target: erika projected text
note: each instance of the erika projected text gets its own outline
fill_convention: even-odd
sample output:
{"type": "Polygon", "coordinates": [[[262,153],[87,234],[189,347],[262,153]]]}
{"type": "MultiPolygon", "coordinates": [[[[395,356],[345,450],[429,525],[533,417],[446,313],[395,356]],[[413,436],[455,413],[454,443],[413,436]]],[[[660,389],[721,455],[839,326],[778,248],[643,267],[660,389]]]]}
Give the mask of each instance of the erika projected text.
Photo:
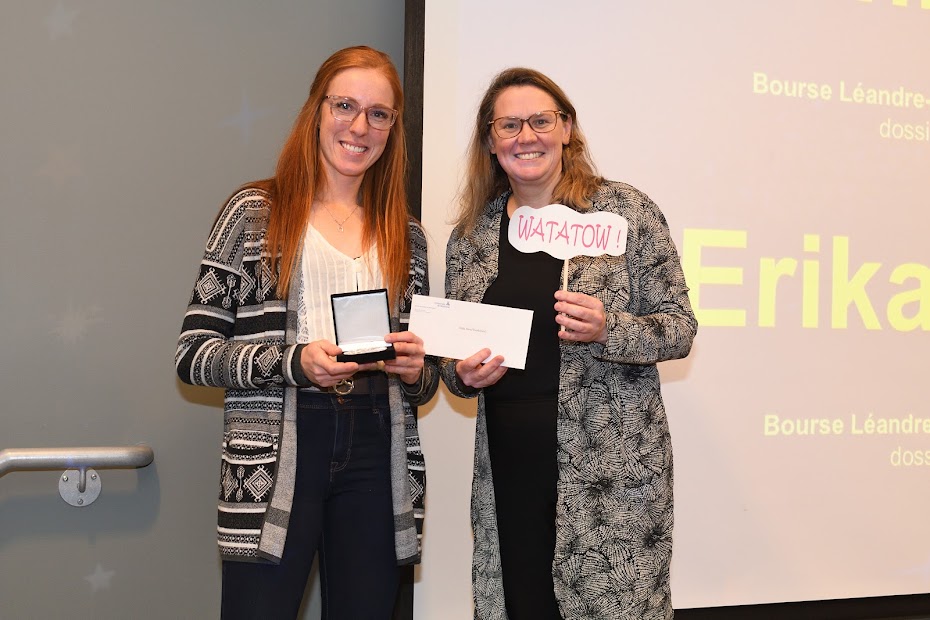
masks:
{"type": "Polygon", "coordinates": [[[912,262],[888,265],[875,261],[854,262],[850,255],[851,239],[846,236],[832,236],[828,251],[821,255],[822,236],[815,234],[804,234],[800,256],[764,256],[754,259],[748,257],[749,232],[743,230],[685,229],[682,246],[682,264],[690,290],[689,295],[696,316],[701,326],[744,327],[749,325],[749,309],[757,308],[756,326],[776,327],[779,288],[800,296],[800,312],[794,315],[797,325],[806,328],[848,329],[851,317],[868,330],[890,329],[901,332],[930,331],[930,266],[912,262]],[[736,307],[715,307],[704,302],[704,293],[716,287],[727,287],[745,301],[736,307]],[[707,264],[704,252],[712,248],[723,249],[727,259],[707,264]],[[756,288],[744,285],[749,270],[758,283],[756,288]],[[829,293],[829,308],[821,308],[821,293],[829,293]]]}

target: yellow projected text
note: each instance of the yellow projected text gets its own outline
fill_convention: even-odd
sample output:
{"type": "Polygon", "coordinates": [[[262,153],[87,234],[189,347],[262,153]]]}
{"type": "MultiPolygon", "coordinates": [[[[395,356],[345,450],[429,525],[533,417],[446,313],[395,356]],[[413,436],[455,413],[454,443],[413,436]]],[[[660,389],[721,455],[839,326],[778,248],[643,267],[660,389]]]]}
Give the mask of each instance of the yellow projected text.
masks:
{"type": "MultiPolygon", "coordinates": [[[[911,6],[915,6],[919,3],[917,1],[909,2],[909,0],[890,0],[890,5],[894,6],[906,8],[910,5],[911,6]]],[[[926,9],[930,9],[930,0],[920,0],[919,4],[921,8],[926,9]]],[[[874,1],[872,0],[859,0],[860,2],[871,3],[874,1]]],[[[883,0],[888,2],[889,0],[883,0]]]]}
{"type": "Polygon", "coordinates": [[[803,257],[761,257],[756,260],[747,257],[749,231],[708,229],[685,229],[682,247],[682,264],[690,291],[690,301],[701,326],[746,327],[750,308],[757,307],[756,326],[775,327],[778,307],[778,293],[780,285],[800,294],[799,324],[805,328],[819,328],[823,319],[820,303],[823,274],[829,274],[829,326],[833,329],[848,329],[853,312],[863,327],[869,330],[880,330],[886,327],[903,332],[917,330],[930,331],[930,267],[915,262],[886,267],[880,262],[868,261],[851,265],[849,236],[833,236],[830,245],[829,264],[822,269],[821,236],[816,234],[803,235],[803,257]],[[739,306],[712,307],[704,302],[704,292],[709,287],[731,287],[726,290],[744,301],[739,306]],[[703,251],[714,248],[723,249],[728,259],[722,264],[706,265],[703,251]],[[746,271],[753,269],[759,286],[757,291],[744,291],[746,271]],[[895,292],[889,296],[886,291],[879,299],[873,289],[880,284],[886,289],[891,285],[895,292]]]}
{"type": "MultiPolygon", "coordinates": [[[[789,100],[803,100],[828,102],[840,105],[851,105],[906,112],[930,110],[930,92],[908,88],[901,84],[890,88],[839,79],[835,84],[806,80],[799,80],[755,70],[752,74],[752,93],[757,96],[789,100]]],[[[930,144],[930,121],[918,119],[903,119],[884,116],[877,119],[877,135],[884,140],[930,144]]]]}
{"type": "MultiPolygon", "coordinates": [[[[850,435],[877,439],[882,437],[903,438],[909,439],[916,438],[918,442],[930,434],[930,418],[916,416],[912,414],[896,417],[876,416],[871,412],[864,416],[852,414],[846,419],[840,417],[826,418],[786,417],[773,413],[764,414],[762,425],[763,435],[770,438],[781,437],[801,440],[816,436],[835,436],[850,435]]],[[[907,448],[899,445],[891,451],[888,458],[891,466],[897,467],[930,466],[930,450],[907,448]]]]}

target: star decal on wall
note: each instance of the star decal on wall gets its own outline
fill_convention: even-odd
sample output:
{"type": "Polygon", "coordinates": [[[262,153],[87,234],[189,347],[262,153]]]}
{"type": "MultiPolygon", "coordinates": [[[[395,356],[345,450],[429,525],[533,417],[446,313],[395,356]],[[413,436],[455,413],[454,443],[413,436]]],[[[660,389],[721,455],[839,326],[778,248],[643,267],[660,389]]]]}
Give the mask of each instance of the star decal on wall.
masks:
{"type": "Polygon", "coordinates": [[[69,302],[63,314],[53,321],[54,331],[61,339],[65,343],[70,345],[75,344],[84,338],[92,325],[102,321],[100,308],[96,306],[76,307],[73,303],[69,302]]]}
{"type": "Polygon", "coordinates": [[[256,121],[270,114],[272,108],[253,108],[250,103],[247,93],[243,90],[239,110],[235,115],[226,118],[222,121],[221,126],[227,127],[231,126],[239,129],[242,139],[243,145],[249,145],[251,141],[252,129],[256,121]]]}
{"type": "Polygon", "coordinates": [[[62,2],[58,2],[52,11],[45,20],[46,26],[51,40],[56,40],[64,36],[73,34],[73,30],[74,22],[79,12],[77,9],[72,9],[66,8],[62,2]]]}
{"type": "Polygon", "coordinates": [[[96,592],[100,590],[104,590],[109,589],[111,580],[115,574],[115,571],[108,570],[104,570],[100,563],[97,562],[94,573],[84,576],[84,579],[89,582],[92,591],[96,592]]]}

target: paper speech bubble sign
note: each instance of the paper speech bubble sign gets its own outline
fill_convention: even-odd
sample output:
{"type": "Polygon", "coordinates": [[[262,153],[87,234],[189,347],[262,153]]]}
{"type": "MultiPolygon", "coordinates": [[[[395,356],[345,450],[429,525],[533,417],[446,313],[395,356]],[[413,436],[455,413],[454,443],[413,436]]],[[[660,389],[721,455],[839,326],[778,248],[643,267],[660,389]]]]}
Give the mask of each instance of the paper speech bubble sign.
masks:
{"type": "Polygon", "coordinates": [[[508,238],[512,246],[524,253],[545,252],[554,257],[565,260],[579,255],[598,256],[605,254],[619,256],[625,253],[628,228],[628,221],[620,215],[606,212],[581,213],[560,204],[551,204],[540,208],[521,206],[513,213],[508,230],[508,238]]]}

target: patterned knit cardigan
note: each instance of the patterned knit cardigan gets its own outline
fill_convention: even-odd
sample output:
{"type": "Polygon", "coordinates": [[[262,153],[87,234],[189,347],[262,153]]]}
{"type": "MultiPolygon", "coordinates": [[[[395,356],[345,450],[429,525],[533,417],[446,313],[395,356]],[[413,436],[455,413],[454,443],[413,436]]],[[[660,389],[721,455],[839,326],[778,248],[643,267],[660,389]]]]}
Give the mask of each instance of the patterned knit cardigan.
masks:
{"type": "MultiPolygon", "coordinates": [[[[261,258],[269,214],[268,196],[258,189],[244,189],[233,196],[218,217],[210,235],[182,327],[176,355],[176,368],[180,379],[189,384],[226,388],[218,521],[218,543],[224,560],[281,562],[294,492],[297,444],[296,427],[296,389],[311,385],[299,364],[303,345],[296,344],[297,322],[297,293],[301,287],[301,269],[296,269],[287,301],[276,297],[277,276],[261,258]]],[[[399,564],[418,563],[424,510],[425,472],[415,416],[410,407],[427,401],[435,392],[438,374],[426,365],[418,394],[409,397],[394,375],[389,379],[389,399],[391,414],[391,469],[396,555],[399,564]]],[[[400,313],[391,317],[393,331],[408,319],[412,294],[428,294],[426,239],[418,223],[410,219],[411,270],[400,313]]]]}
{"type": "MultiPolygon", "coordinates": [[[[608,211],[626,217],[629,227],[625,256],[577,257],[568,262],[568,289],[597,297],[607,310],[607,344],[561,342],[557,432],[558,466],[555,555],[553,565],[554,589],[564,620],[664,620],[673,617],[668,577],[672,546],[672,448],[656,362],[687,356],[697,329],[678,255],[662,213],[648,197],[627,184],[606,182],[593,197],[592,211],[608,211]]],[[[475,461],[471,504],[474,547],[472,576],[476,620],[506,620],[491,465],[489,456],[483,392],[479,392],[475,461]]],[[[478,302],[498,274],[499,229],[509,193],[490,203],[467,238],[455,229],[447,247],[446,297],[478,302]]],[[[453,360],[442,360],[442,377],[453,393],[465,397],[476,395],[457,380],[453,360]]]]}

